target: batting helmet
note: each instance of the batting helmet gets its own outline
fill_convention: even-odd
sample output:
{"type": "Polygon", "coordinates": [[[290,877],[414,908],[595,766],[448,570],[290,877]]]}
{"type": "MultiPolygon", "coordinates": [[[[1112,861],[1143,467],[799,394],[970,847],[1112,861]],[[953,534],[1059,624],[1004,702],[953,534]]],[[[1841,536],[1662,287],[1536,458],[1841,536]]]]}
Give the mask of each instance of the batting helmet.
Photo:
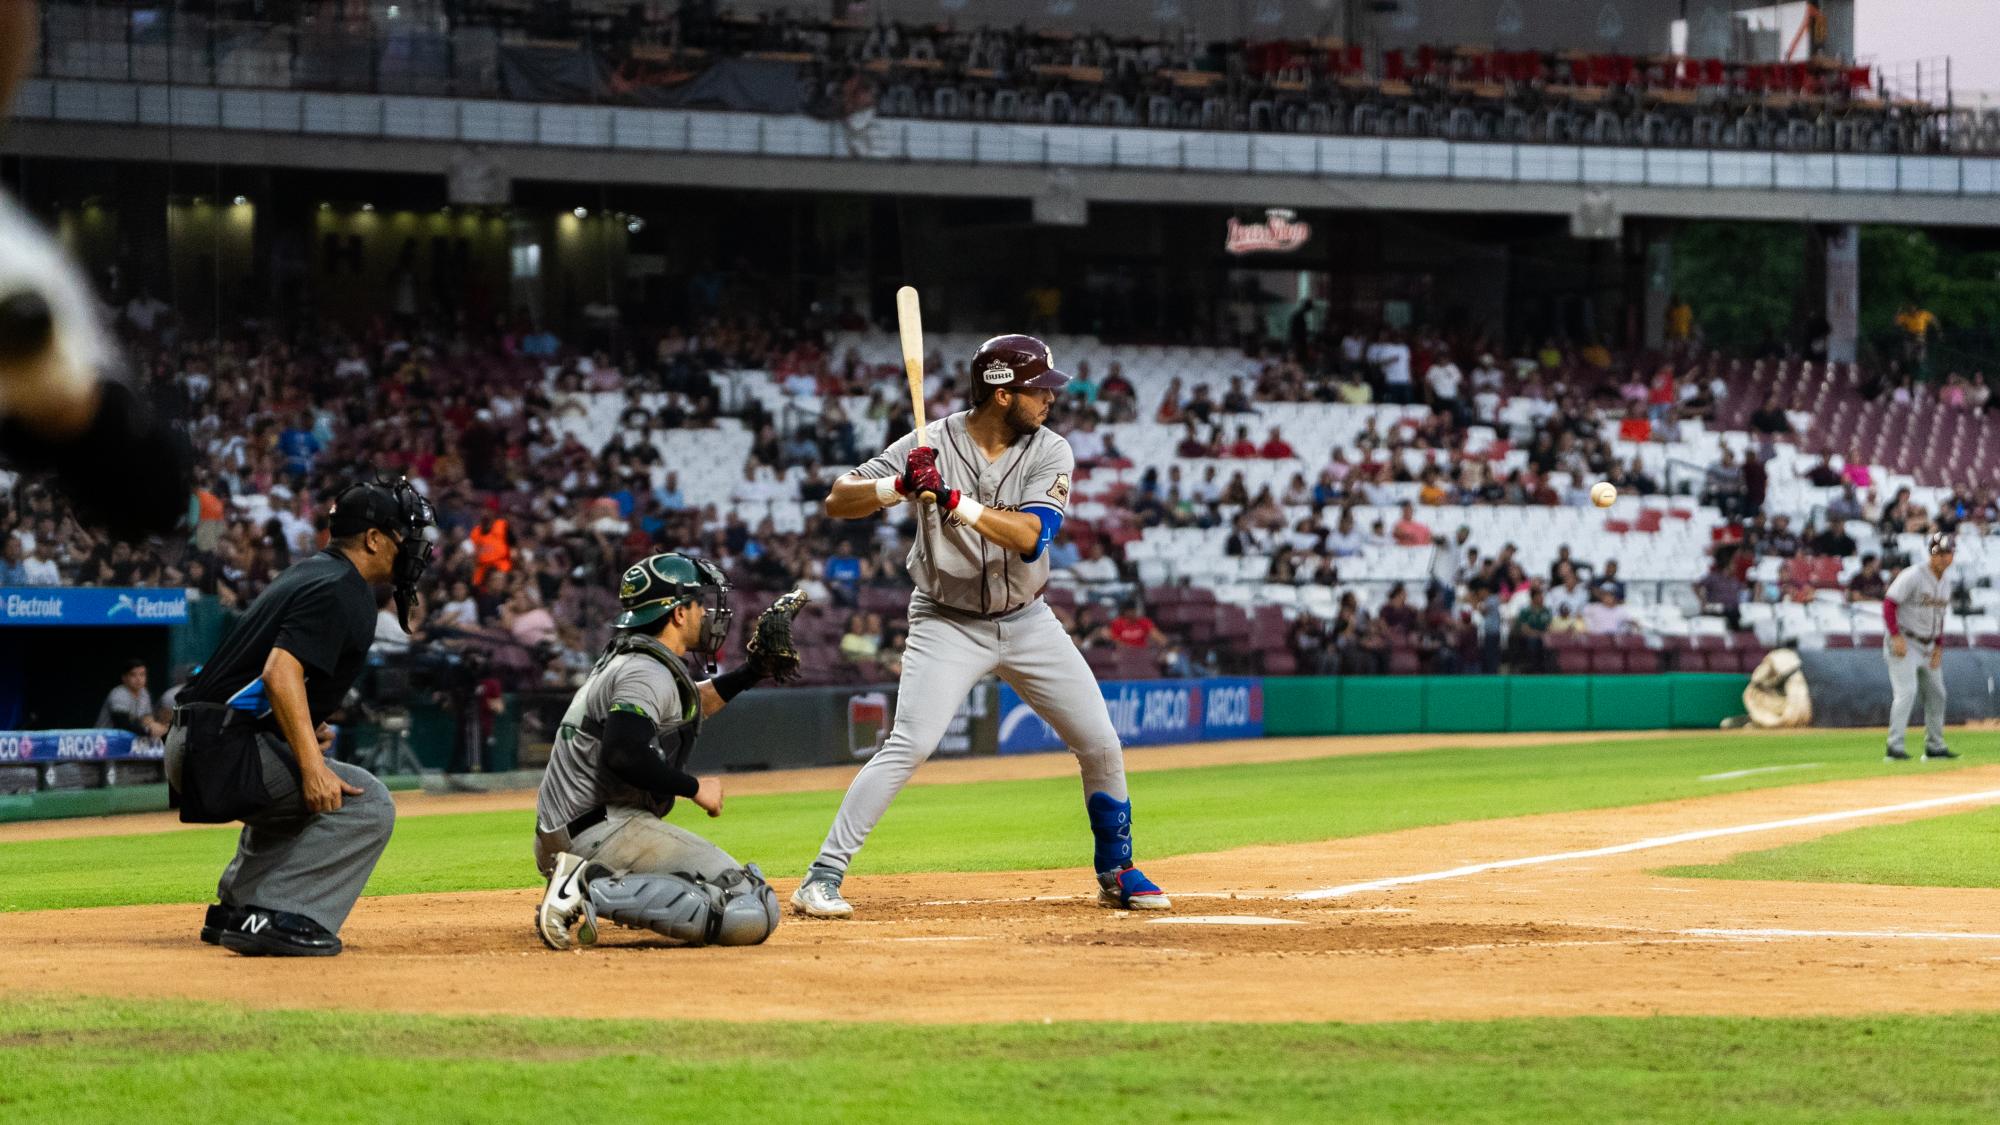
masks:
{"type": "Polygon", "coordinates": [[[1928,551],[1929,555],[1956,554],[1956,535],[1946,532],[1935,532],[1928,539],[1928,551]]]}
{"type": "Polygon", "coordinates": [[[711,561],[677,553],[662,553],[644,558],[623,573],[618,593],[622,613],[614,623],[617,628],[626,629],[656,626],[657,622],[678,607],[699,600],[707,612],[699,649],[710,654],[720,649],[728,631],[732,612],[728,604],[729,583],[721,570],[711,561]]]}
{"type": "Polygon", "coordinates": [[[1010,334],[995,337],[982,344],[972,360],[971,369],[975,379],[986,387],[1016,389],[1025,387],[1061,389],[1072,377],[1054,368],[1052,351],[1042,340],[1028,335],[1010,334]]]}

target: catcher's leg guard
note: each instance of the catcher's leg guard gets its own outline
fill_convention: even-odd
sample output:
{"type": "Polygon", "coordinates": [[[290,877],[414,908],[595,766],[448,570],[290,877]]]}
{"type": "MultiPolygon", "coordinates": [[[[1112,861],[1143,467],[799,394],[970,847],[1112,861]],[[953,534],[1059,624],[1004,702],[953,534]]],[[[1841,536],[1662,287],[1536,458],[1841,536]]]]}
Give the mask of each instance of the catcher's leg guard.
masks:
{"type": "Polygon", "coordinates": [[[646,873],[590,881],[587,892],[599,916],[628,927],[648,929],[690,945],[702,945],[712,941],[726,899],[720,887],[672,874],[646,873]]]}
{"type": "Polygon", "coordinates": [[[717,878],[715,885],[723,889],[726,898],[714,942],[721,945],[754,945],[764,942],[776,928],[780,917],[780,908],[776,895],[765,881],[759,868],[753,863],[745,866],[741,871],[717,878]]]}
{"type": "Polygon", "coordinates": [[[591,901],[600,916],[626,926],[651,930],[689,945],[750,945],[762,943],[776,927],[779,916],[777,899],[754,864],[722,875],[712,882],[698,877],[664,873],[631,874],[616,878],[592,880],[588,887],[591,901]]]}

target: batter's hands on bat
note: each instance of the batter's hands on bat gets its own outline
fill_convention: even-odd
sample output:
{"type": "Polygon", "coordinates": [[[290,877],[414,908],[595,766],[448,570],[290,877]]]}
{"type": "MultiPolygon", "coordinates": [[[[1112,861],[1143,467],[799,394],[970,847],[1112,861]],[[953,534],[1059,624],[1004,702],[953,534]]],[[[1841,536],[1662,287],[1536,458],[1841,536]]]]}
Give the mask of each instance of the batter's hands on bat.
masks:
{"type": "Polygon", "coordinates": [[[722,779],[718,776],[699,778],[697,792],[692,799],[696,805],[705,810],[711,819],[721,816],[724,801],[722,779]]]}
{"type": "Polygon", "coordinates": [[[907,457],[905,470],[897,485],[898,491],[909,497],[915,497],[924,490],[917,482],[921,473],[929,472],[934,475],[936,471],[936,449],[928,446],[917,446],[910,451],[907,457]]]}
{"type": "Polygon", "coordinates": [[[1907,644],[1905,638],[1898,633],[1890,638],[1890,650],[1893,657],[1900,660],[1907,656],[1907,644]]]}

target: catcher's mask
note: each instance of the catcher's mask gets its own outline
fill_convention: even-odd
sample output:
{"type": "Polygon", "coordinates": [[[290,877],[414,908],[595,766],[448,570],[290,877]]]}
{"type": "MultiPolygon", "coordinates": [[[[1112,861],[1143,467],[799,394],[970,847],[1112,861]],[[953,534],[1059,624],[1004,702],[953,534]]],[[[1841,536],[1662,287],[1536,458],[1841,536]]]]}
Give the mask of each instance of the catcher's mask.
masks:
{"type": "Polygon", "coordinates": [[[380,478],[376,482],[351,485],[337,495],[329,512],[329,533],[336,538],[345,538],[373,528],[391,536],[399,543],[392,571],[393,592],[399,620],[406,632],[410,631],[409,615],[415,599],[416,588],[430,563],[434,549],[428,535],[436,520],[431,504],[404,478],[380,478]]]}
{"type": "Polygon", "coordinates": [[[729,583],[721,570],[711,561],[677,553],[652,554],[627,569],[621,579],[618,595],[623,611],[614,624],[619,629],[655,628],[660,620],[684,604],[698,604],[706,611],[700,636],[691,647],[709,657],[720,651],[727,637],[733,612],[728,603],[729,583]]]}

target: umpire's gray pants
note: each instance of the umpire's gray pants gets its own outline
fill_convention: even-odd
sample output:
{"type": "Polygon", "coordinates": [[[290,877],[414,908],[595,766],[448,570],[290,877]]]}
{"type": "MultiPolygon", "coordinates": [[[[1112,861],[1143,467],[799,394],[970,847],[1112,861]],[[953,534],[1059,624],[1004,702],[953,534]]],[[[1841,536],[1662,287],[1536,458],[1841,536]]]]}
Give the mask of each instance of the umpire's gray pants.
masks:
{"type": "MultiPolygon", "coordinates": [[[[244,820],[236,852],[218,882],[217,895],[222,904],[300,914],[337,934],[355,905],[391,835],[395,814],[394,802],[385,786],[365,769],[331,759],[326,763],[341,780],[363,791],[357,795],[344,795],[340,809],[316,814],[306,808],[289,745],[273,733],[258,736],[264,782],[272,803],[263,811],[244,820]]],[[[179,788],[186,756],[186,729],[175,723],[164,744],[168,781],[179,788]]]]}
{"type": "Polygon", "coordinates": [[[1933,670],[1929,664],[1936,643],[1927,644],[1906,637],[1906,655],[1898,660],[1885,639],[1883,652],[1888,668],[1893,693],[1887,740],[1888,748],[1905,750],[1906,732],[1912,708],[1921,692],[1924,708],[1926,753],[1946,749],[1944,734],[1946,692],[1942,669],[1933,670]]]}
{"type": "Polygon", "coordinates": [[[696,834],[665,821],[648,809],[612,806],[604,820],[572,837],[563,829],[537,831],[534,859],[545,878],[554,870],[556,855],[564,851],[608,866],[619,874],[695,874],[711,881],[742,867],[728,853],[696,834]]]}

